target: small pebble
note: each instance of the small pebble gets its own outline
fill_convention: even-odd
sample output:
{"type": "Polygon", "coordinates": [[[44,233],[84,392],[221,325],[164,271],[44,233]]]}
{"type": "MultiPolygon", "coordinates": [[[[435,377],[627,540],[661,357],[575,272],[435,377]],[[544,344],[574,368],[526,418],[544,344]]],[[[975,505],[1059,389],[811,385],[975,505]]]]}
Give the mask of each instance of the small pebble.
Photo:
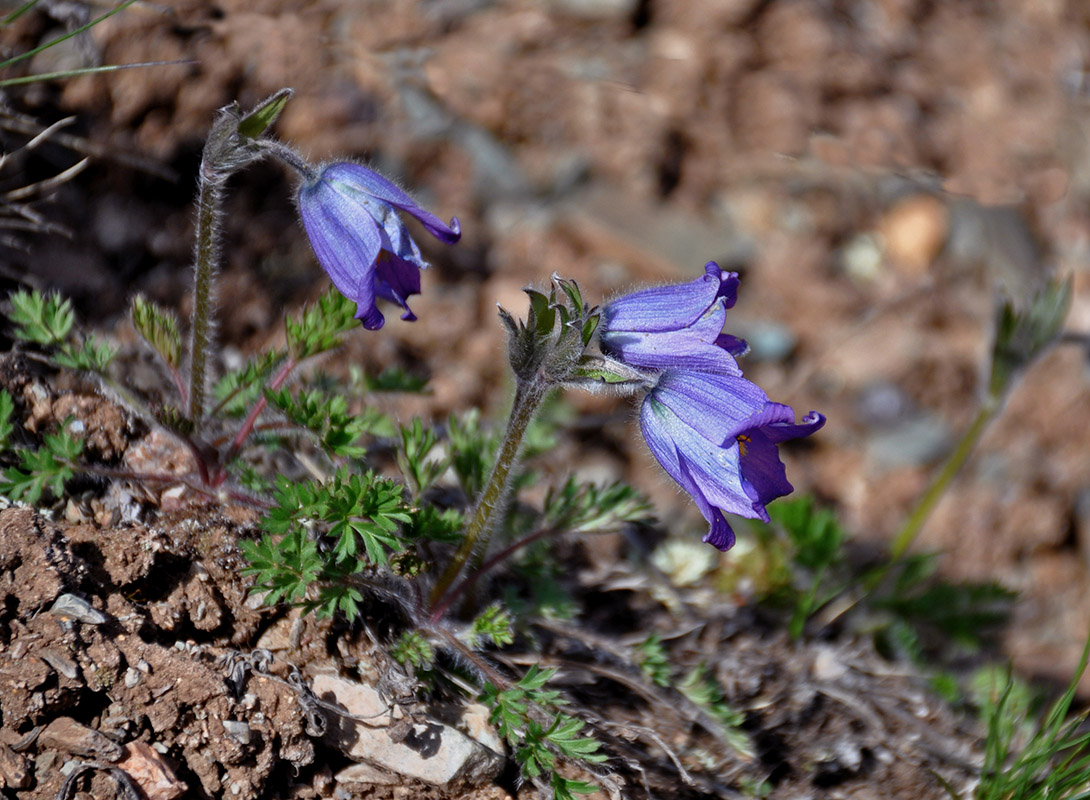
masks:
{"type": "Polygon", "coordinates": [[[249,724],[244,721],[236,720],[224,720],[223,725],[226,735],[230,738],[243,745],[250,745],[252,734],[249,724]]]}
{"type": "Polygon", "coordinates": [[[50,613],[59,617],[73,619],[86,624],[95,625],[100,625],[108,621],[109,617],[94,608],[85,600],[69,593],[65,593],[58,597],[51,608],[50,613]]]}

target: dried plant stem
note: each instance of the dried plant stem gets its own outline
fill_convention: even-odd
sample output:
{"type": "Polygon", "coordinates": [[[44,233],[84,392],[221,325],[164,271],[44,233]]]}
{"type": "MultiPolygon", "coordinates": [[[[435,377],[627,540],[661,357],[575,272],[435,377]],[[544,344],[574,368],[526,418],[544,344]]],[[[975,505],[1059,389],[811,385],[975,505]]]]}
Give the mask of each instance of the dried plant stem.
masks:
{"type": "Polygon", "coordinates": [[[478,501],[462,542],[447,569],[443,572],[431,593],[431,605],[435,609],[448,607],[442,602],[448,589],[457,578],[476,549],[485,546],[499,516],[505,508],[512,470],[516,466],[521,443],[526,431],[548,390],[549,384],[544,378],[538,377],[532,380],[520,383],[517,388],[507,428],[490,477],[478,501]]]}

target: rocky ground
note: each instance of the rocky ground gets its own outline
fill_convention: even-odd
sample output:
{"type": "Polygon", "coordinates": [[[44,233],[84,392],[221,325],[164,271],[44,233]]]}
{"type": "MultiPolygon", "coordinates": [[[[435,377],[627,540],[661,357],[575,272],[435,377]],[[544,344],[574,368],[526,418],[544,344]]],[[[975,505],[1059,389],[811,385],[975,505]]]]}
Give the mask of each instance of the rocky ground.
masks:
{"type": "MultiPolygon", "coordinates": [[[[694,274],[711,258],[744,274],[730,329],[752,342],[747,372],[776,399],[830,418],[811,446],[788,453],[791,480],[832,507],[862,544],[886,541],[975,411],[997,296],[1024,300],[1050,271],[1074,276],[1070,330],[1090,330],[1087,244],[1090,18],[1079,0],[874,0],[865,4],[820,0],[630,0],[317,2],[182,2],[166,7],[138,3],[72,43],[34,58],[38,73],[82,63],[185,59],[188,63],[32,86],[12,93],[2,135],[10,152],[41,126],[74,115],[59,135],[2,165],[5,191],[55,174],[90,154],[90,165],[37,210],[70,235],[20,234],[4,254],[4,282],[59,289],[73,298],[86,321],[132,352],[136,336],[122,314],[134,290],[187,312],[194,181],[201,143],[215,109],[236,99],[245,107],[285,85],[297,90],[276,130],[313,158],[363,156],[399,178],[432,210],[462,219],[463,242],[427,252],[434,264],[413,307],[420,320],[353,337],[329,369],[352,363],[374,373],[391,364],[430,378],[431,394],[382,402],[403,420],[477,406],[496,416],[507,400],[497,303],[521,309],[521,288],[556,273],[577,279],[590,299],[694,274]]],[[[49,518],[21,508],[0,516],[3,603],[0,609],[0,775],[17,797],[53,798],[66,791],[105,795],[137,773],[148,797],[176,797],[181,781],[197,796],[496,796],[519,793],[508,767],[492,779],[487,732],[436,708],[405,705],[386,733],[400,747],[442,716],[446,738],[462,737],[477,766],[445,785],[345,770],[352,762],[338,715],[306,690],[318,678],[389,680],[393,670],[360,629],[294,620],[248,600],[235,540],[254,531],[250,513],[229,507],[187,508],[175,493],[91,483],[49,518]],[[64,784],[80,762],[97,765],[64,784]]],[[[882,661],[859,641],[834,635],[794,644],[749,606],[745,582],[733,597],[697,603],[703,618],[688,647],[713,663],[757,748],[750,758],[717,749],[715,767],[673,763],[665,752],[719,747],[696,719],[660,717],[664,704],[584,665],[571,676],[573,697],[598,691],[599,735],[608,741],[626,796],[727,796],[767,777],[777,797],[941,797],[935,773],[962,786],[979,762],[978,735],[928,695],[911,669],[882,661]]],[[[1024,676],[1063,681],[1071,675],[1090,623],[1086,585],[1090,536],[1090,405],[1085,351],[1059,347],[1028,372],[918,544],[944,553],[942,568],[950,577],[998,581],[1020,593],[1003,649],[1024,676]]],[[[294,217],[290,176],[263,164],[231,183],[219,325],[227,363],[282,339],[282,313],[316,296],[325,280],[294,217]]],[[[653,470],[622,399],[571,395],[574,422],[540,467],[543,484],[567,475],[628,480],[649,492],[673,535],[696,538],[703,522],[687,500],[653,470]]],[[[8,362],[4,382],[22,401],[30,428],[74,414],[86,421],[101,462],[185,470],[185,454],[78,383],[8,362]]],[[[95,8],[47,2],[2,31],[5,52],[26,51],[95,8]]],[[[645,583],[608,607],[640,625],[621,633],[590,617],[578,634],[601,648],[656,625],[645,583]]],[[[578,580],[582,592],[599,599],[625,541],[596,543],[578,580]]],[[[570,663],[581,649],[571,632],[552,632],[552,656],[570,663]]],[[[729,573],[743,556],[744,544],[715,565],[729,573]]],[[[156,378],[133,357],[134,382],[156,378]]]]}

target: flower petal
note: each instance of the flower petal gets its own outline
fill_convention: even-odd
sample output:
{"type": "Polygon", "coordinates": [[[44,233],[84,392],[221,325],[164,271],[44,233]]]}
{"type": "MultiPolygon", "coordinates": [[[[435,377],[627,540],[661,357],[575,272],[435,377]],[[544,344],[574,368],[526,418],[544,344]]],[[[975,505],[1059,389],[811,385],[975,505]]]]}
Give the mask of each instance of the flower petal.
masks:
{"type": "Polygon", "coordinates": [[[326,167],[322,172],[323,178],[351,185],[372,196],[413,216],[420,221],[431,234],[444,243],[455,244],[460,238],[461,234],[458,220],[455,216],[448,225],[435,215],[423,209],[405,192],[380,174],[364,166],[350,162],[337,162],[326,167]]]}
{"type": "Polygon", "coordinates": [[[420,294],[421,288],[420,272],[417,266],[382,251],[377,261],[375,275],[375,286],[377,295],[404,308],[401,319],[412,322],[417,319],[407,304],[408,296],[420,294]]]}
{"type": "MultiPolygon", "coordinates": [[[[656,400],[653,393],[645,398],[641,408],[641,429],[650,449],[664,469],[701,505],[748,517],[759,517],[768,520],[763,508],[757,509],[743,486],[739,459],[740,453],[737,443],[733,442],[728,446],[718,446],[701,435],[666,406],[656,400]]],[[[705,516],[714,529],[715,525],[711,515],[702,507],[705,516]]]]}
{"type": "Polygon", "coordinates": [[[742,435],[739,441],[741,453],[741,472],[748,496],[757,504],[763,506],[775,499],[791,493],[793,488],[786,476],[786,468],[779,459],[777,447],[759,428],[742,435]]]}
{"type": "Polygon", "coordinates": [[[299,211],[309,240],[317,258],[338,290],[358,304],[357,317],[370,329],[382,327],[382,314],[376,311],[373,281],[375,262],[382,245],[382,236],[375,221],[365,208],[345,197],[328,184],[321,181],[312,185],[304,185],[299,192],[299,211]]]}
{"type": "Polygon", "coordinates": [[[686,327],[658,332],[620,331],[610,327],[601,333],[603,350],[632,366],[653,369],[679,369],[702,370],[740,376],[741,371],[732,355],[717,343],[725,320],[726,311],[720,299],[701,317],[686,327]]]}
{"type": "Polygon", "coordinates": [[[718,300],[722,299],[723,308],[731,308],[736,301],[739,282],[737,273],[725,273],[713,262],[709,262],[705,267],[705,275],[691,282],[642,290],[618,298],[605,305],[602,312],[603,328],[611,332],[633,332],[652,333],[674,331],[691,326],[703,317],[718,300]]]}
{"type": "Polygon", "coordinates": [[[719,446],[733,442],[738,434],[752,427],[752,420],[769,404],[767,396],[757,385],[740,377],[721,375],[684,370],[667,370],[660,377],[652,392],[655,399],[668,407],[682,420],[686,422],[714,445],[719,446]]]}
{"type": "Polygon", "coordinates": [[[797,424],[793,424],[794,412],[791,410],[791,416],[785,419],[766,423],[763,431],[773,443],[780,443],[794,439],[809,436],[824,426],[827,418],[818,412],[811,411],[797,424]]]}

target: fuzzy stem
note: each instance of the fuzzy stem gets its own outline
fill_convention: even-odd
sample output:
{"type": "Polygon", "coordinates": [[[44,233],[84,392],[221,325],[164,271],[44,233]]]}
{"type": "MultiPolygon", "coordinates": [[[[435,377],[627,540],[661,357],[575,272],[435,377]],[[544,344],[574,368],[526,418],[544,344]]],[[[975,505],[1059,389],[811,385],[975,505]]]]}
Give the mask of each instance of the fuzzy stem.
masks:
{"type": "Polygon", "coordinates": [[[309,184],[315,182],[318,177],[319,172],[290,147],[275,139],[262,139],[255,143],[261,150],[277,158],[300,173],[305,183],[309,184]]]}
{"type": "Polygon", "coordinates": [[[443,572],[431,593],[431,602],[433,609],[439,607],[446,591],[456,579],[478,546],[484,547],[504,506],[509,486],[511,473],[516,464],[521,442],[526,431],[548,390],[550,384],[540,376],[528,382],[520,382],[517,387],[507,428],[490,477],[478,501],[462,542],[447,569],[443,572]]]}
{"type": "Polygon", "coordinates": [[[211,345],[212,284],[218,265],[219,251],[217,239],[223,194],[223,187],[226,177],[211,163],[206,149],[200,169],[195,267],[194,307],[191,325],[189,419],[196,424],[203,417],[207,362],[211,345]]]}
{"type": "Polygon", "coordinates": [[[890,551],[893,560],[900,559],[915,540],[933,509],[968,459],[989,423],[1000,409],[1001,405],[999,398],[996,394],[989,394],[979,409],[972,423],[960,440],[936,477],[916,503],[909,515],[893,540],[890,551]]]}

